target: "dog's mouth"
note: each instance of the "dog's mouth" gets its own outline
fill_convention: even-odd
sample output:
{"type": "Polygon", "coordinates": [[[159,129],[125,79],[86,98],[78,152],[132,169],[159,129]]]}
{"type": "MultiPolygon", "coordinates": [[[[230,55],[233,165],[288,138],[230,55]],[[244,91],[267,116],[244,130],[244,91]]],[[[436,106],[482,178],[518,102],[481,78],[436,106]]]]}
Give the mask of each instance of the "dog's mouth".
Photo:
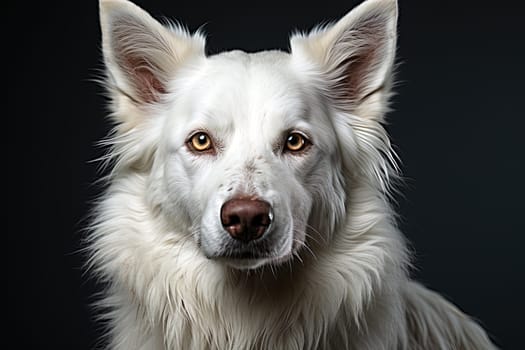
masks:
{"type": "Polygon", "coordinates": [[[256,269],[265,265],[276,265],[288,259],[292,254],[286,250],[276,247],[267,239],[260,239],[246,244],[245,242],[231,241],[226,244],[222,247],[224,248],[211,254],[206,254],[207,258],[215,260],[225,264],[235,269],[244,270],[256,269]]]}
{"type": "Polygon", "coordinates": [[[248,252],[235,252],[221,256],[220,258],[224,259],[235,260],[244,260],[263,259],[268,258],[267,254],[263,254],[256,252],[252,252],[246,251],[248,252]]]}
{"type": "Polygon", "coordinates": [[[278,254],[275,250],[270,247],[268,241],[262,240],[259,242],[252,242],[248,245],[234,244],[238,242],[232,242],[223,250],[212,255],[208,255],[208,258],[216,260],[236,269],[255,269],[267,264],[275,264],[285,259],[288,254],[278,254]]]}

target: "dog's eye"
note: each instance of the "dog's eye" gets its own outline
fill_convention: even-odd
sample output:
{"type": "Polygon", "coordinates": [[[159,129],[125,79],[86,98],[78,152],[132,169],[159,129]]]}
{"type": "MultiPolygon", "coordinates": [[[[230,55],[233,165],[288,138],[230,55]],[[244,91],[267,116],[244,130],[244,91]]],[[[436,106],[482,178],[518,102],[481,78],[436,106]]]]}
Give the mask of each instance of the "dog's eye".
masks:
{"type": "Polygon", "coordinates": [[[213,149],[213,145],[210,136],[204,132],[198,132],[191,137],[188,143],[191,149],[197,152],[202,152],[209,151],[213,149]]]}
{"type": "Polygon", "coordinates": [[[306,137],[301,134],[297,132],[292,132],[286,137],[285,150],[285,151],[294,152],[298,152],[303,150],[309,145],[309,141],[306,138],[306,137]]]}

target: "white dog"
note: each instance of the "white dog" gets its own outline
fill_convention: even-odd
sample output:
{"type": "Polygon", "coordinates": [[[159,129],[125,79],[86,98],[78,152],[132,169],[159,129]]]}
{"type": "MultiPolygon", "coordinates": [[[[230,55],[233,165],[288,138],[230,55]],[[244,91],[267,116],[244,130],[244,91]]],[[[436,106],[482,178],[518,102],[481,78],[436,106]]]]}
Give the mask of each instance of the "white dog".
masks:
{"type": "Polygon", "coordinates": [[[91,253],[89,268],[107,283],[107,291],[101,303],[107,323],[109,348],[118,349],[494,349],[485,333],[475,322],[437,294],[408,279],[409,260],[405,242],[396,225],[390,202],[391,184],[397,173],[394,155],[382,124],[388,105],[396,45],[397,4],[395,0],[367,0],[337,22],[291,38],[291,52],[268,51],[251,54],[236,50],[206,57],[204,37],[200,32],[192,35],[177,25],[162,25],[142,10],[126,0],[101,0],[100,7],[103,49],[115,129],[109,143],[112,168],[108,188],[97,207],[89,242],[91,253]]]}

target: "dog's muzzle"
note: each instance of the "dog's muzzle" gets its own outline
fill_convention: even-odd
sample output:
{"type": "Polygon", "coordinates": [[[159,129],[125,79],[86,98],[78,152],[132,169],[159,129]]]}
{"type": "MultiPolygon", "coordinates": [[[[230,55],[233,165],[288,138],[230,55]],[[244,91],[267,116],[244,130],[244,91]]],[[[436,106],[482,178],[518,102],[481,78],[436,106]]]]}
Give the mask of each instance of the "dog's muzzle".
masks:
{"type": "Polygon", "coordinates": [[[233,198],[224,203],[221,208],[220,213],[221,222],[224,229],[229,233],[232,238],[242,242],[248,242],[256,240],[260,238],[268,231],[273,219],[273,215],[271,206],[268,202],[257,199],[233,198]]]}

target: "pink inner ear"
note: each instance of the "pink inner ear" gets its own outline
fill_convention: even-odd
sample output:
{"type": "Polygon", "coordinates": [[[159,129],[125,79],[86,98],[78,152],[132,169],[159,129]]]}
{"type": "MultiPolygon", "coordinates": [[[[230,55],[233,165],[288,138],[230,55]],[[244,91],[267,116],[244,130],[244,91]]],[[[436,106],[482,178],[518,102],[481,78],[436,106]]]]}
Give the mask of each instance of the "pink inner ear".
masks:
{"type": "Polygon", "coordinates": [[[384,23],[376,18],[366,19],[356,25],[356,29],[350,31],[348,36],[343,36],[340,41],[335,44],[335,48],[340,45],[345,49],[334,50],[340,53],[345,51],[349,51],[348,56],[339,63],[337,75],[341,78],[336,82],[337,99],[345,103],[357,103],[376,91],[382,88],[382,85],[376,86],[375,76],[380,68],[384,64],[382,52],[386,49],[387,41],[385,30],[384,23]]]}
{"type": "Polygon", "coordinates": [[[372,70],[375,64],[376,54],[375,46],[370,46],[359,50],[359,52],[355,55],[350,57],[342,63],[345,67],[343,71],[344,77],[344,86],[341,92],[341,98],[347,101],[358,101],[365,97],[365,93],[368,77],[372,70]]]}
{"type": "Polygon", "coordinates": [[[128,73],[128,77],[133,85],[137,96],[142,101],[140,102],[151,103],[158,102],[160,95],[166,93],[165,87],[157,77],[154,72],[154,68],[143,57],[125,57],[125,66],[128,73]]]}
{"type": "Polygon", "coordinates": [[[151,34],[151,30],[147,28],[145,24],[138,22],[132,18],[124,16],[117,19],[112,27],[112,39],[111,41],[116,61],[122,72],[126,81],[131,89],[131,91],[127,91],[132,99],[136,99],[140,103],[154,103],[159,101],[161,95],[166,93],[166,88],[160,75],[164,72],[155,62],[155,55],[164,53],[154,49],[162,46],[160,41],[155,35],[151,34]]]}

